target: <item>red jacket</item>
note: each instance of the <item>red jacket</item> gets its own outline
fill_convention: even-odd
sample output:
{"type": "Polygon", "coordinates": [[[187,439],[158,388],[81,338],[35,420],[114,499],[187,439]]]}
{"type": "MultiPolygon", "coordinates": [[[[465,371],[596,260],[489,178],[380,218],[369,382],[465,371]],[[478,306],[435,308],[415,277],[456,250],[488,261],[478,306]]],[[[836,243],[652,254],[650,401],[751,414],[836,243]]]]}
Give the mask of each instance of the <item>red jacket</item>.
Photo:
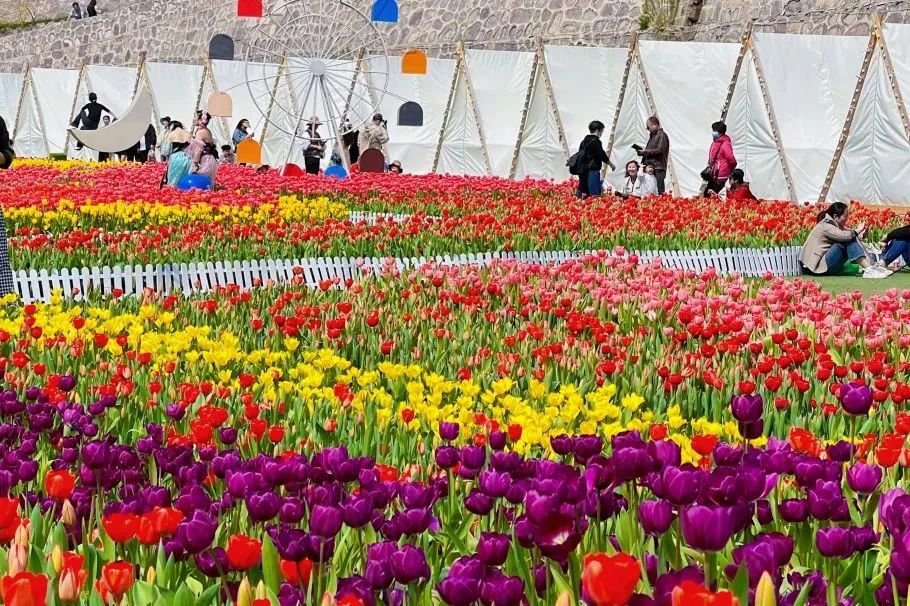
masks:
{"type": "Polygon", "coordinates": [[[752,194],[748,183],[745,183],[738,188],[728,190],[727,195],[727,200],[754,200],[758,199],[752,194]]]}
{"type": "Polygon", "coordinates": [[[737,161],[734,155],[731,138],[725,134],[713,141],[709,151],[709,162],[714,170],[716,180],[725,180],[729,178],[730,174],[737,166],[737,161]]]}

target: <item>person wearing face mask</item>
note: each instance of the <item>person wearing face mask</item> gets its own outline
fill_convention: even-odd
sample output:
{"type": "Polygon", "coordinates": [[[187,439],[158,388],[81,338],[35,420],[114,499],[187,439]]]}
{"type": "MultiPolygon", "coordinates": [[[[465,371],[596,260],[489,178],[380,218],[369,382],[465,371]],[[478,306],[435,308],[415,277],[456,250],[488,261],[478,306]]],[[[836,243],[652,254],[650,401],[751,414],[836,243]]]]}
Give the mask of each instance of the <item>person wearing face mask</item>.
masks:
{"type": "Polygon", "coordinates": [[[723,190],[732,172],[737,167],[737,161],[733,152],[732,141],[727,134],[727,128],[724,122],[719,121],[712,124],[712,143],[710,147],[707,167],[702,171],[701,176],[705,183],[703,193],[705,197],[718,194],[723,190]]]}

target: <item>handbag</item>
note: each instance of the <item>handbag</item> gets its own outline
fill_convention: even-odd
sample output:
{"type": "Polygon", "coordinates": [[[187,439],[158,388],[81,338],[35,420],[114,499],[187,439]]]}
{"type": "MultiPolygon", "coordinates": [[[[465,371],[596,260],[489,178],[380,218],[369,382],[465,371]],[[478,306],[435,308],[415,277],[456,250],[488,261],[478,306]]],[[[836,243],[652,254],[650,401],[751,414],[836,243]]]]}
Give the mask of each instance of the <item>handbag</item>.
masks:
{"type": "Polygon", "coordinates": [[[722,146],[719,146],[717,151],[714,156],[709,162],[705,169],[701,170],[700,176],[705,183],[709,182],[713,180],[715,175],[715,170],[714,168],[722,146]]]}

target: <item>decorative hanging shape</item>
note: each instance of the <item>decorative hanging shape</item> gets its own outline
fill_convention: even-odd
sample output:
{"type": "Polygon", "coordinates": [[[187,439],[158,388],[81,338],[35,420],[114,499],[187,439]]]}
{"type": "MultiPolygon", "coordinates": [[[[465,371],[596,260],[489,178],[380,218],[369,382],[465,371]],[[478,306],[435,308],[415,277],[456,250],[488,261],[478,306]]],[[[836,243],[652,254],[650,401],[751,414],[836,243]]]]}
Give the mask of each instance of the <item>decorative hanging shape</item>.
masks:
{"type": "Polygon", "coordinates": [[[360,156],[358,160],[360,171],[366,173],[381,173],[385,172],[385,158],[382,152],[377,149],[366,149],[360,156]]]}
{"type": "Polygon", "coordinates": [[[375,22],[397,23],[399,19],[399,9],[396,0],[374,0],[371,11],[371,20],[375,22]]]}
{"type": "Polygon", "coordinates": [[[263,15],[263,0],[238,0],[237,9],[237,17],[244,17],[261,18],[263,15]]]}
{"type": "Polygon", "coordinates": [[[209,60],[220,60],[233,61],[235,54],[235,44],[231,37],[224,34],[217,34],[210,39],[209,50],[209,60]]]}
{"type": "Polygon", "coordinates": [[[344,179],[348,177],[348,174],[344,167],[339,165],[333,165],[325,169],[324,174],[325,177],[330,177],[340,179],[344,179]]]}
{"type": "Polygon", "coordinates": [[[207,110],[210,115],[214,117],[227,117],[231,116],[233,112],[232,101],[231,97],[227,93],[221,92],[216,92],[209,97],[207,105],[207,110]]]}
{"type": "Polygon", "coordinates": [[[298,165],[291,163],[287,163],[279,172],[279,174],[284,177],[299,177],[304,175],[305,173],[298,165]]]}
{"type": "Polygon", "coordinates": [[[239,164],[248,164],[257,165],[262,163],[262,153],[260,144],[252,139],[244,139],[236,146],[236,162],[239,164]]]}
{"type": "Polygon", "coordinates": [[[423,109],[417,102],[409,101],[401,105],[398,111],[398,126],[403,126],[418,127],[423,126],[424,120],[423,109]]]}
{"type": "Polygon", "coordinates": [[[427,59],[426,55],[423,51],[416,49],[411,49],[404,53],[401,62],[401,70],[403,74],[410,74],[425,75],[427,72],[427,59]]]}

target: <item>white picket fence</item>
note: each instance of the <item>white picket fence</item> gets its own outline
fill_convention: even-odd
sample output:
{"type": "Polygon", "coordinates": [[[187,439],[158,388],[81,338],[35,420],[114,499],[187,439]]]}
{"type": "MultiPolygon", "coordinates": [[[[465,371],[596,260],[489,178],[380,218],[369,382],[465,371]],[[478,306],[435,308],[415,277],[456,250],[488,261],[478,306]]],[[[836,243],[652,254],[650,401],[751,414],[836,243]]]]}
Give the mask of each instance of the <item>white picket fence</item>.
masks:
{"type": "MultiPolygon", "coordinates": [[[[139,294],[148,289],[161,293],[182,293],[205,292],[220,286],[237,285],[245,289],[263,285],[288,283],[295,278],[313,288],[333,281],[332,288],[344,288],[347,279],[357,279],[366,274],[380,275],[392,268],[402,270],[432,263],[455,265],[473,264],[484,265],[497,261],[513,261],[536,264],[560,263],[593,254],[598,251],[533,251],[529,252],[502,252],[437,256],[429,258],[325,258],[279,259],[103,267],[24,270],[14,271],[17,291],[23,302],[48,301],[54,290],[61,290],[64,296],[82,299],[90,293],[109,295],[116,291],[125,295],[139,294]]],[[[774,276],[794,276],[800,273],[798,258],[799,247],[760,249],[737,248],[688,251],[643,251],[635,253],[644,265],[660,257],[664,266],[700,272],[713,267],[722,275],[737,273],[747,277],[774,276]]]]}

